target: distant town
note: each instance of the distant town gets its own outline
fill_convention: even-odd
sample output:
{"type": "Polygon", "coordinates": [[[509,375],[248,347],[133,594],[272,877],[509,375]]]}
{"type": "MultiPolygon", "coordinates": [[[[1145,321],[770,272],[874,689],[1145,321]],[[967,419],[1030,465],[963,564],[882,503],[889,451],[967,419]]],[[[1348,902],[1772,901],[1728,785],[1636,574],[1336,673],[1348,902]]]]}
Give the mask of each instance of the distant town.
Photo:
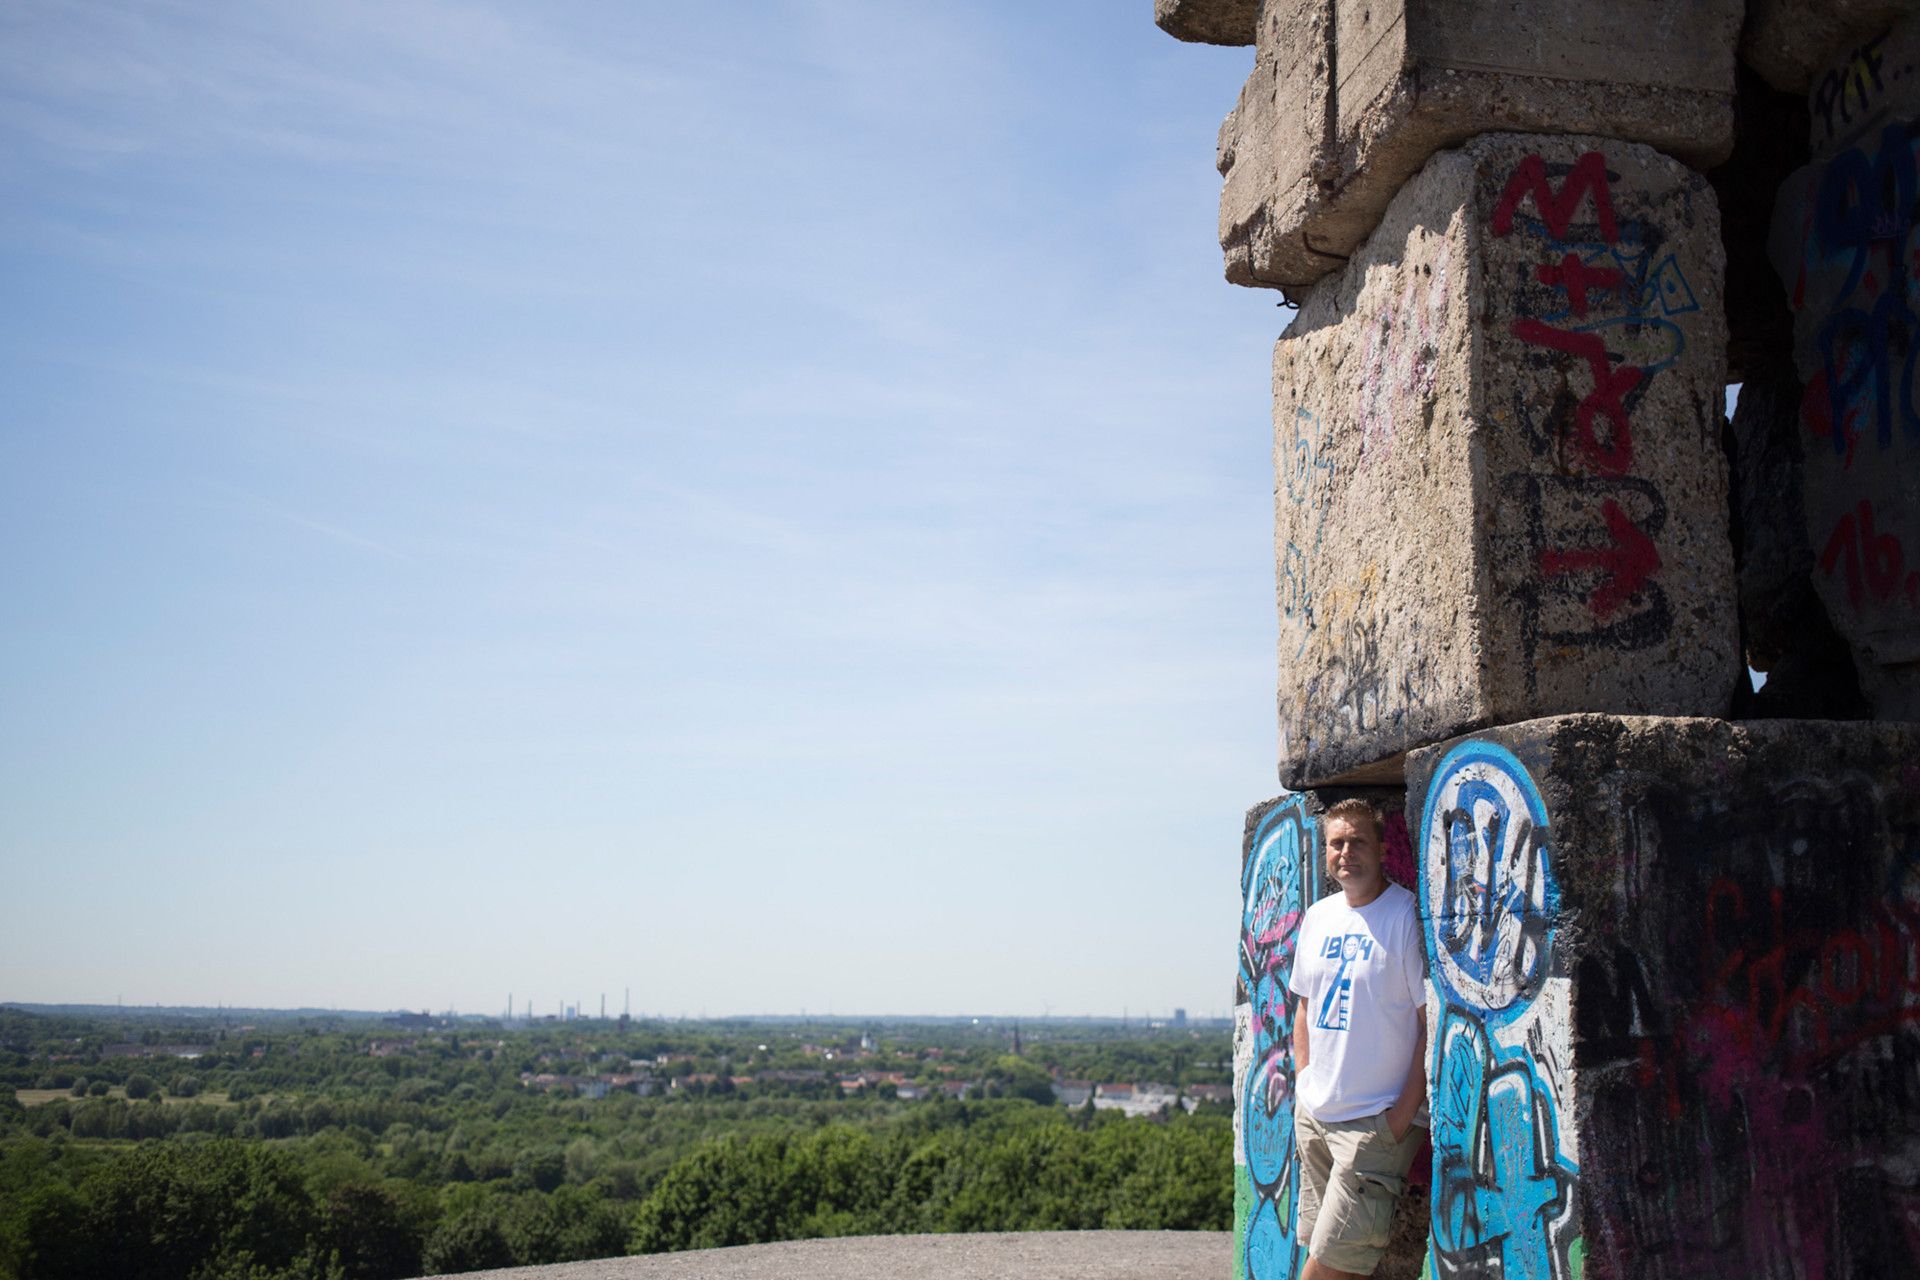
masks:
{"type": "Polygon", "coordinates": [[[1145,1036],[1231,1032],[1227,1020],[1189,1020],[1185,1009],[1175,1009],[1167,1019],[1068,1017],[1039,1019],[880,1017],[847,1021],[799,1016],[696,1021],[583,1016],[575,1003],[553,1014],[494,1017],[457,1013],[3,1004],[0,1008],[66,1018],[114,1018],[145,1027],[145,1039],[109,1042],[45,1056],[46,1065],[143,1059],[191,1062],[220,1057],[238,1037],[250,1061],[301,1054],[305,1037],[318,1032],[349,1037],[375,1059],[440,1059],[453,1044],[471,1060],[492,1062],[522,1033],[567,1028],[580,1034],[561,1045],[538,1048],[516,1076],[522,1088],[595,1100],[620,1092],[640,1097],[687,1092],[815,1095],[836,1089],[845,1096],[867,1092],[907,1103],[939,1095],[956,1101],[986,1095],[993,1086],[981,1063],[982,1047],[1024,1058],[1025,1047],[1043,1045],[1052,1099],[1064,1106],[1147,1116],[1175,1107],[1191,1111],[1206,1103],[1231,1107],[1230,1059],[1185,1062],[1182,1079],[1091,1079],[1069,1075],[1069,1061],[1100,1061],[1098,1052],[1062,1050],[1145,1036]],[[614,1041],[645,1028],[700,1032],[702,1046],[635,1056],[598,1044],[595,1031],[614,1041]],[[204,1032],[196,1043],[153,1038],[165,1026],[192,1026],[204,1032]],[[272,1032],[291,1028],[304,1034],[276,1045],[272,1032]]]}

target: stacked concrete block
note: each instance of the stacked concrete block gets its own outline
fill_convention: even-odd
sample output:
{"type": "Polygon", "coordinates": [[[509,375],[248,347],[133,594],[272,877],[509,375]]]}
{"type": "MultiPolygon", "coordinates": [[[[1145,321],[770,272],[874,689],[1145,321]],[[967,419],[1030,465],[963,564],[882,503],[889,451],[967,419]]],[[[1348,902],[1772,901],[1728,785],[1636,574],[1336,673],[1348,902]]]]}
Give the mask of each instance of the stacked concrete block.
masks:
{"type": "Polygon", "coordinates": [[[1794,312],[1794,361],[1805,388],[1800,407],[1805,534],[1815,559],[1812,578],[1832,620],[1851,647],[1863,691],[1882,719],[1920,719],[1920,387],[1914,368],[1920,349],[1920,56],[1920,19],[1912,19],[1848,52],[1818,80],[1811,96],[1812,162],[1789,179],[1776,204],[1772,250],[1794,312]]]}
{"type": "Polygon", "coordinates": [[[1737,0],[1706,0],[1684,5],[1645,0],[1578,6],[1543,0],[1494,5],[1463,0],[1264,0],[1253,24],[1245,24],[1245,5],[1166,5],[1162,23],[1177,31],[1248,32],[1257,47],[1255,67],[1220,133],[1217,158],[1224,179],[1220,235],[1230,281],[1298,291],[1339,266],[1372,231],[1397,191],[1435,152],[1492,130],[1594,135],[1645,143],[1703,167],[1725,158],[1733,146],[1734,39],[1742,12],[1737,0]]]}
{"type": "Polygon", "coordinates": [[[1920,2],[1753,0],[1741,53],[1776,89],[1732,68],[1743,5],[1444,0],[1155,0],[1158,19],[1182,38],[1256,45],[1255,69],[1219,136],[1223,246],[1236,283],[1284,286],[1301,306],[1273,357],[1281,780],[1299,791],[1253,811],[1243,851],[1236,1136],[1239,1274],[1291,1280],[1303,1259],[1294,1226],[1289,975],[1294,927],[1320,885],[1318,816],[1341,786],[1400,784],[1428,954],[1432,1160],[1427,1275],[1648,1279],[1920,1276],[1920,722],[1920,670],[1920,20],[1888,28],[1920,2]],[[1725,423],[1727,243],[1750,277],[1764,245],[1782,280],[1742,283],[1740,420],[1725,423]],[[1736,100],[1751,144],[1712,179],[1734,209],[1728,238],[1702,169],[1728,156],[1736,100]],[[1741,608],[1752,653],[1778,676],[1756,697],[1741,680],[1741,608]],[[1875,714],[1877,721],[1744,719],[1769,708],[1804,717],[1875,714]],[[1740,490],[1728,493],[1728,441],[1738,446],[1740,490]]]}
{"type": "Polygon", "coordinates": [[[1262,0],[1154,0],[1155,23],[1176,38],[1192,42],[1234,46],[1254,43],[1254,33],[1262,0]]]}
{"type": "MultiPolygon", "coordinates": [[[[1833,59],[1871,40],[1903,18],[1920,10],[1917,0],[1750,0],[1739,51],[1742,59],[1776,89],[1800,94],[1818,88],[1817,81],[1829,73],[1833,59]]],[[[1836,79],[1832,86],[1836,96],[1845,92],[1845,82],[1836,79]]]]}
{"type": "Polygon", "coordinates": [[[1652,148],[1599,138],[1493,134],[1434,157],[1394,200],[1374,236],[1342,271],[1317,285],[1275,350],[1274,393],[1282,779],[1289,787],[1398,779],[1400,753],[1484,725],[1572,711],[1678,715],[1724,713],[1739,667],[1721,435],[1724,327],[1720,304],[1721,260],[1714,201],[1701,178],[1652,148]]]}
{"type": "MultiPolygon", "coordinates": [[[[1279,796],[1248,811],[1242,845],[1240,949],[1235,997],[1234,1079],[1235,1091],[1235,1280],[1293,1280],[1306,1248],[1296,1231],[1299,1176],[1294,1144],[1292,1029],[1295,1002],[1288,990],[1297,931],[1305,909],[1325,893],[1323,813],[1340,800],[1354,795],[1369,799],[1389,815],[1387,862],[1389,874],[1411,889],[1417,879],[1403,819],[1403,790],[1351,788],[1279,796]]],[[[1426,1244],[1426,1201],[1423,1192],[1408,1195],[1397,1217],[1394,1245],[1376,1273],[1382,1280],[1412,1280],[1419,1275],[1426,1244]]]]}
{"type": "Polygon", "coordinates": [[[1694,1280],[1704,1277],[1811,1276],[1855,1280],[1920,1274],[1920,865],[1920,725],[1573,716],[1514,724],[1414,754],[1408,789],[1431,974],[1434,1274],[1694,1280]]]}
{"type": "Polygon", "coordinates": [[[1329,136],[1334,87],[1330,40],[1331,5],[1324,0],[1264,0],[1258,28],[1261,35],[1254,68],[1218,135],[1215,161],[1223,179],[1218,230],[1230,282],[1249,286],[1304,285],[1339,267],[1350,241],[1366,233],[1365,219],[1329,238],[1326,225],[1339,171],[1329,136]]]}

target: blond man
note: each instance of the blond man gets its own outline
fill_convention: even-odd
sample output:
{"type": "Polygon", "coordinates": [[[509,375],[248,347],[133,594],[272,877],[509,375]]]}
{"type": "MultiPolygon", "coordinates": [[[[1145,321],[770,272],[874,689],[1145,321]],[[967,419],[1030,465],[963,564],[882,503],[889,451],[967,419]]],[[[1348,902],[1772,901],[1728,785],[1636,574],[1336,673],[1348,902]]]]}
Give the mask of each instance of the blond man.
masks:
{"type": "Polygon", "coordinates": [[[1341,889],[1310,906],[1301,923],[1289,988],[1298,1000],[1293,1028],[1297,1144],[1301,1171],[1297,1234],[1309,1253],[1299,1280],[1341,1280],[1372,1275],[1388,1243],[1395,1206],[1426,1125],[1424,961],[1414,896],[1386,879],[1382,866],[1384,826],[1380,812],[1364,800],[1347,799],[1330,808],[1325,818],[1327,877],[1341,889]]]}

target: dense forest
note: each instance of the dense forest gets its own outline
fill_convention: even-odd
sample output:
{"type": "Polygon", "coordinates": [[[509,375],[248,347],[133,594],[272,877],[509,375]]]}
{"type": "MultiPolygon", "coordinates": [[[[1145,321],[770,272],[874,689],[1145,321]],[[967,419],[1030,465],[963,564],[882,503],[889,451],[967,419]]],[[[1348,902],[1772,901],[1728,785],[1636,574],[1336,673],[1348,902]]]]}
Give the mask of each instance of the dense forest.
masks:
{"type": "Polygon", "coordinates": [[[59,1015],[0,1008],[0,1277],[23,1280],[111,1275],[137,1280],[374,1280],[606,1256],[846,1234],[1096,1228],[1227,1229],[1232,1205],[1229,1035],[1226,1030],[1074,1024],[582,1021],[504,1025],[497,1021],[304,1015],[59,1015]],[[1075,1082],[1157,1087],[1171,1106],[1131,1118],[1085,1097],[1075,1082]]]}

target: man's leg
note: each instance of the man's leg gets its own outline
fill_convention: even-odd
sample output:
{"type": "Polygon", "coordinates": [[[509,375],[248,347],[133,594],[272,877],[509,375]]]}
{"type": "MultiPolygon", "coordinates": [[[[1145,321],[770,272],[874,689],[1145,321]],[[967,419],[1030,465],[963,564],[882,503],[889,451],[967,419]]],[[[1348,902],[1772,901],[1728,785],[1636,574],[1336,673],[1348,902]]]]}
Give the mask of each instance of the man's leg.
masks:
{"type": "Polygon", "coordinates": [[[1305,1237],[1309,1254],[1299,1280],[1362,1280],[1373,1273],[1390,1239],[1394,1208],[1423,1131],[1411,1130],[1403,1141],[1393,1140],[1382,1115],[1323,1126],[1333,1163],[1311,1236],[1305,1237]]]}
{"type": "Polygon", "coordinates": [[[1295,1240],[1304,1248],[1311,1239],[1332,1169],[1333,1160],[1325,1129],[1296,1103],[1295,1116],[1296,1159],[1298,1164],[1299,1188],[1295,1216],[1295,1240]]]}

